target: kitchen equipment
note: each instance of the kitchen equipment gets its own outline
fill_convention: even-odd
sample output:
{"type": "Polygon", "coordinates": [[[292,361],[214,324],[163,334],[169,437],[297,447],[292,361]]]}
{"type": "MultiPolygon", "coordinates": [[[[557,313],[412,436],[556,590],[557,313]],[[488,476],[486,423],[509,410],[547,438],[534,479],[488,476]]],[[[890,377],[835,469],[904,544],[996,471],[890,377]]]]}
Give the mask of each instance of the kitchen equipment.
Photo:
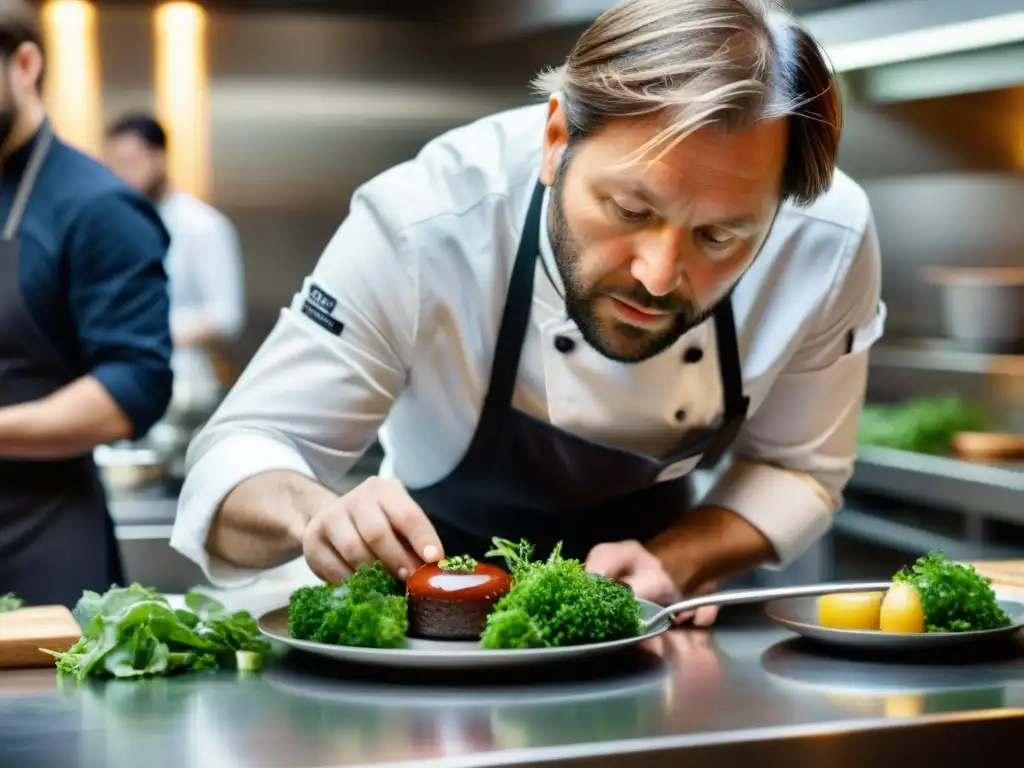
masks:
{"type": "Polygon", "coordinates": [[[134,491],[159,485],[167,478],[168,468],[168,461],[155,450],[126,441],[122,441],[114,444],[97,446],[94,450],[94,459],[100,472],[103,485],[108,492],[115,493],[134,491]]]}
{"type": "Polygon", "coordinates": [[[955,453],[962,458],[970,460],[1013,459],[1024,457],[1024,435],[1007,433],[965,432],[959,432],[952,438],[952,446],[955,453]]]}
{"type": "Polygon", "coordinates": [[[38,606],[0,613],[0,669],[52,667],[55,659],[39,649],[44,648],[57,652],[67,651],[81,637],[81,629],[69,610],[63,606],[38,606]]]}
{"type": "Polygon", "coordinates": [[[836,629],[819,625],[817,615],[817,601],[810,597],[797,597],[773,600],[765,606],[766,615],[778,624],[804,637],[823,644],[856,650],[913,653],[978,646],[987,643],[1009,640],[1024,627],[1024,603],[1021,598],[994,586],[999,604],[1012,620],[1011,626],[993,630],[962,632],[901,633],[861,630],[836,629]]]}
{"type": "Polygon", "coordinates": [[[1024,350],[1024,267],[932,267],[924,271],[927,281],[941,288],[942,313],[946,334],[969,348],[992,353],[1012,353],[1024,350]]]}
{"type": "Polygon", "coordinates": [[[224,390],[211,365],[210,359],[204,351],[191,348],[175,348],[172,359],[172,367],[174,374],[174,384],[171,400],[163,416],[150,430],[147,436],[147,443],[167,460],[169,477],[179,480],[184,479],[186,453],[193,437],[215,411],[224,395],[224,390]]]}
{"type": "Polygon", "coordinates": [[[613,641],[572,646],[517,650],[497,650],[483,649],[478,642],[437,641],[407,638],[405,647],[400,649],[380,649],[330,645],[291,638],[288,627],[288,608],[283,606],[260,617],[259,627],[265,635],[292,648],[314,654],[353,663],[399,668],[446,669],[480,669],[542,664],[585,659],[630,647],[661,634],[673,626],[671,616],[705,606],[763,602],[784,597],[808,596],[842,592],[874,591],[888,588],[889,582],[871,583],[835,583],[764,589],[732,590],[686,600],[664,608],[646,600],[638,600],[642,609],[644,631],[639,636],[613,641]]]}

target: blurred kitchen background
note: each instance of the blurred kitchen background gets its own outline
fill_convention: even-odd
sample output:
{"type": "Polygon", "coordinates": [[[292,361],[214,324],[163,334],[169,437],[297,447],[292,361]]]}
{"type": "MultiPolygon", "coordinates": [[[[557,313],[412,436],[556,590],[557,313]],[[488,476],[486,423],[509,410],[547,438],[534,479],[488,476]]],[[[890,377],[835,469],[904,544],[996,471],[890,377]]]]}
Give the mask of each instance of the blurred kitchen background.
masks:
{"type": "MultiPolygon", "coordinates": [[[[874,207],[883,254],[888,333],[874,355],[862,457],[833,535],[789,579],[880,576],[938,546],[957,558],[998,557],[1024,553],[1024,458],[1014,458],[1010,439],[967,456],[976,445],[957,431],[1024,434],[1024,11],[1019,0],[792,0],[791,6],[825,46],[842,78],[846,105],[840,166],[866,187],[874,207]],[[964,268],[926,274],[931,267],[964,268]]],[[[248,312],[244,334],[224,355],[235,374],[252,355],[346,213],[349,196],[362,180],[412,155],[436,133],[491,112],[532,100],[526,84],[540,68],[561,62],[579,31],[611,3],[594,0],[254,0],[164,3],[58,0],[41,4],[49,45],[48,91],[55,123],[66,138],[98,154],[104,125],[128,111],[154,109],[169,130],[172,176],[179,186],[211,202],[232,220],[241,238],[248,312]]],[[[173,592],[194,585],[202,577],[167,547],[181,455],[137,445],[105,456],[114,511],[130,577],[173,592]]],[[[186,386],[165,426],[181,448],[211,403],[189,403],[186,386]]],[[[352,481],[372,472],[381,455],[370,450],[352,481]]]]}

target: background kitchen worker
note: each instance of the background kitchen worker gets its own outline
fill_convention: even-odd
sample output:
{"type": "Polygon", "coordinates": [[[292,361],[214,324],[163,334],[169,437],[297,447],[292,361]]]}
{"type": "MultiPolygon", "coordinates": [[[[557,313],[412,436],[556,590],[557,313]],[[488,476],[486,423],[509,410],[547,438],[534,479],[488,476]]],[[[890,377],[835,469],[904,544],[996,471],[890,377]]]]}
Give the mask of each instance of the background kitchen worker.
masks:
{"type": "Polygon", "coordinates": [[[542,556],[559,540],[591,569],[625,579],[642,596],[661,601],[756,567],[789,565],[828,529],[853,463],[869,348],[883,328],[879,257],[869,204],[861,188],[834,167],[840,132],[840,100],[830,69],[812,40],[789,18],[754,0],[627,0],[599,17],[580,37],[565,66],[541,76],[537,84],[548,103],[497,114],[450,132],[356,191],[347,217],[296,298],[194,444],[171,543],[223,584],[241,583],[301,553],[320,577],[336,580],[361,563],[378,558],[399,577],[446,552],[482,555],[493,535],[531,539],[542,556]],[[343,476],[378,432],[387,454],[380,475],[348,491],[343,476]],[[686,475],[698,467],[715,468],[728,452],[736,459],[695,504],[686,475]]]}
{"type": "Polygon", "coordinates": [[[3,228],[0,244],[0,593],[14,592],[30,604],[74,604],[84,590],[103,590],[122,579],[119,554],[103,492],[91,454],[96,445],[144,434],[165,410],[172,390],[171,346],[164,260],[169,238],[153,207],[97,162],[55,138],[47,120],[40,91],[44,60],[34,12],[23,3],[6,0],[0,6],[0,218],[3,228]]]}
{"type": "Polygon", "coordinates": [[[235,340],[243,330],[245,313],[243,265],[236,231],[230,220],[213,206],[194,196],[173,188],[167,176],[167,135],[161,124],[152,115],[131,113],[116,121],[108,128],[105,155],[109,166],[129,184],[153,202],[171,236],[171,244],[166,263],[170,286],[172,335],[175,349],[173,359],[176,386],[189,386],[192,396],[208,402],[218,400],[226,376],[219,351],[223,345],[235,340]]]}

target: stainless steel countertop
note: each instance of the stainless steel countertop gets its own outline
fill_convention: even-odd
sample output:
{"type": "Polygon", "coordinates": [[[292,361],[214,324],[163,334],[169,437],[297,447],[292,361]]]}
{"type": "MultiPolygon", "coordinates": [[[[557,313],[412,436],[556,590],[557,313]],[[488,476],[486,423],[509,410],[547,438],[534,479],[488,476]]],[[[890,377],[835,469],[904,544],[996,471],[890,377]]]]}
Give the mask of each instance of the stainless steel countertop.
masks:
{"type": "Polygon", "coordinates": [[[615,765],[723,766],[761,764],[851,766],[896,765],[908,755],[931,765],[959,765],[1008,746],[1024,732],[1024,648],[1017,644],[985,660],[919,660],[913,664],[830,657],[745,614],[728,614],[715,632],[673,631],[641,650],[595,664],[491,677],[391,674],[348,668],[293,654],[276,659],[258,676],[225,672],[138,683],[59,684],[50,670],[0,673],[0,765],[124,768],[257,768],[351,766],[615,765]]]}

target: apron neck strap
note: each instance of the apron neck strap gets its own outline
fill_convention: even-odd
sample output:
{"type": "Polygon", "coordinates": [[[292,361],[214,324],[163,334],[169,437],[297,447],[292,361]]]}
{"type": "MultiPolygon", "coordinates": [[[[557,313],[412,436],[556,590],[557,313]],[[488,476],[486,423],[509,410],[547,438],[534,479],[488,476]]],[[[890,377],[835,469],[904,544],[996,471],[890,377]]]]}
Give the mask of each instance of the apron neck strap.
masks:
{"type": "Polygon", "coordinates": [[[53,135],[45,121],[39,132],[16,192],[14,200],[3,229],[1,237],[5,240],[11,240],[17,235],[27,204],[32,192],[40,170],[48,152],[53,135]]]}
{"type": "MultiPolygon", "coordinates": [[[[529,322],[533,301],[533,285],[537,255],[539,251],[542,212],[545,187],[539,180],[534,189],[516,255],[497,341],[490,380],[484,404],[484,413],[504,412],[513,399],[522,348],[529,322]]],[[[481,423],[496,422],[496,419],[482,419],[481,423]]]]}
{"type": "Polygon", "coordinates": [[[744,394],[741,362],[733,306],[733,296],[731,291],[713,312],[720,373],[723,388],[724,406],[724,417],[727,421],[733,418],[746,416],[750,400],[744,394]]]}

